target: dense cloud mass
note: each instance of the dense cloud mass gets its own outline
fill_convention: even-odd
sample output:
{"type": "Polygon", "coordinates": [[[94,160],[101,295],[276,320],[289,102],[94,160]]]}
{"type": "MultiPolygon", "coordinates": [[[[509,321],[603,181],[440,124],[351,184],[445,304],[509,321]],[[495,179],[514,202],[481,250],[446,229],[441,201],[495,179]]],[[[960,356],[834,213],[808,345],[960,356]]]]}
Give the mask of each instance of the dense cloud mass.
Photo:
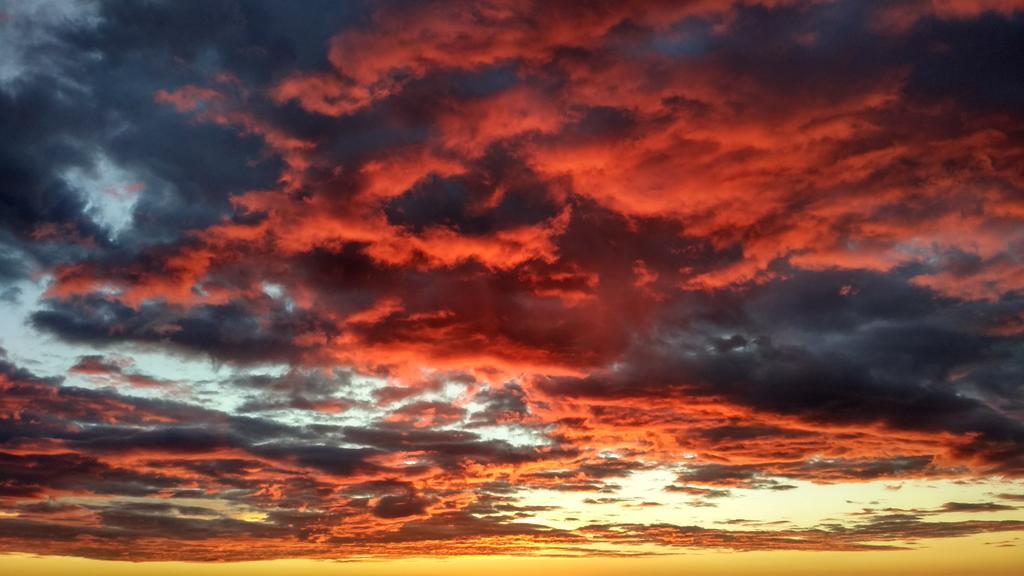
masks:
{"type": "Polygon", "coordinates": [[[199,2],[0,2],[0,304],[26,311],[6,339],[0,365],[0,551],[139,560],[232,560],[471,554],[626,555],[695,548],[859,551],[906,548],[923,539],[1024,531],[1016,491],[910,509],[874,504],[817,523],[733,519],[706,525],[685,514],[737,498],[780,498],[803,487],[925,481],[973,484],[1024,479],[1024,75],[1024,3],[1013,0],[804,1],[800,0],[381,2],[218,0],[199,2]],[[46,367],[59,348],[74,357],[57,371],[46,367]],[[609,507],[638,514],[593,516],[609,507]]]}

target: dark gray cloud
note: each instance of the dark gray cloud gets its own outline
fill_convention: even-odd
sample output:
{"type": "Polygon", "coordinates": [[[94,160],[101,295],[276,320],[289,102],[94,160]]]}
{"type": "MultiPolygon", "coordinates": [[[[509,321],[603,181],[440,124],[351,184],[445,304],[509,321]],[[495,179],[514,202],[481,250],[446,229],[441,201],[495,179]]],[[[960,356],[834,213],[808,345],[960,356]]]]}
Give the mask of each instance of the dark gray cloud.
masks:
{"type": "MultiPolygon", "coordinates": [[[[664,318],[652,335],[639,340],[623,362],[613,370],[581,378],[549,378],[538,385],[549,394],[596,398],[650,398],[695,395],[716,396],[760,411],[795,416],[817,423],[883,424],[896,429],[978,435],[972,449],[992,460],[993,467],[1018,471],[1024,451],[1024,424],[988,404],[1000,396],[979,397],[975,394],[985,388],[987,370],[1016,370],[1014,350],[1020,347],[1019,336],[1001,337],[984,333],[985,312],[1003,305],[986,303],[955,305],[897,277],[861,272],[799,272],[784,280],[750,288],[744,292],[688,301],[680,316],[664,318]],[[856,286],[856,293],[843,295],[843,286],[856,286]],[[975,372],[984,378],[976,385],[975,372]]],[[[1003,388],[998,395],[1018,397],[1021,388],[1003,388]]]]}
{"type": "Polygon", "coordinates": [[[253,314],[245,303],[237,301],[221,305],[201,306],[186,310],[161,302],[146,303],[136,310],[114,301],[90,296],[85,298],[53,302],[48,307],[34,312],[30,321],[35,327],[54,333],[66,341],[103,347],[126,343],[175,347],[196,354],[205,354],[217,359],[251,363],[265,363],[298,360],[304,353],[303,347],[295,343],[296,336],[303,331],[320,326],[317,317],[306,314],[292,314],[284,305],[276,304],[276,319],[268,324],[264,319],[253,314]]]}

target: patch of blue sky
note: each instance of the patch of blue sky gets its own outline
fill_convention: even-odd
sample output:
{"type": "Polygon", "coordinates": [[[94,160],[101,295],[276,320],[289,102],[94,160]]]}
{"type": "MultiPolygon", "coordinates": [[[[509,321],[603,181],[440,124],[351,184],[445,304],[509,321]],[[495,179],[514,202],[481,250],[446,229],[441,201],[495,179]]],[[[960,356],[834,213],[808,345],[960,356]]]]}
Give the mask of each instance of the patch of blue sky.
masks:
{"type": "Polygon", "coordinates": [[[62,176],[66,184],[80,194],[86,205],[85,211],[92,220],[107,230],[112,240],[132,224],[133,210],[139,194],[146,185],[138,177],[116,165],[104,153],[97,153],[91,167],[87,170],[77,167],[67,170],[62,176]]]}

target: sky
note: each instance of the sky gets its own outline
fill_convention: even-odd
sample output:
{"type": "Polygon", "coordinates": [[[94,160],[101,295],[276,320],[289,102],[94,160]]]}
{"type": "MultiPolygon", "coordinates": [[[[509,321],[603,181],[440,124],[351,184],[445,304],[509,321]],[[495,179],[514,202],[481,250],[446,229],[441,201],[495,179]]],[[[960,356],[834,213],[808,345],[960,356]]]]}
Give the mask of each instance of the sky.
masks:
{"type": "Polygon", "coordinates": [[[494,574],[920,574],[1009,575],[1024,571],[1024,74],[1024,1],[1012,0],[345,1],[0,0],[0,567],[19,574],[494,574]]]}

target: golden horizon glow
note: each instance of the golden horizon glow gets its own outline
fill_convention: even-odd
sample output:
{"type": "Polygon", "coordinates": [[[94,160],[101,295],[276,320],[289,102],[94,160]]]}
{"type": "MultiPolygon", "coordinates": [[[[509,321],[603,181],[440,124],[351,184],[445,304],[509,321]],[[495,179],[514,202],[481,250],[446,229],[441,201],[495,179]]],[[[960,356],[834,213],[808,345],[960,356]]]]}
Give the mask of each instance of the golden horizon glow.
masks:
{"type": "Polygon", "coordinates": [[[831,552],[748,552],[708,551],[680,553],[664,557],[629,558],[584,558],[562,559],[506,556],[382,559],[358,562],[341,562],[326,560],[285,560],[221,563],[153,562],[138,563],[106,561],[64,557],[37,557],[19,554],[1,556],[0,562],[15,573],[26,576],[61,576],[65,574],[124,576],[171,576],[177,574],[196,576],[221,576],[299,573],[315,576],[385,576],[398,573],[410,576],[455,576],[485,572],[494,576],[511,576],[530,572],[570,574],[584,576],[615,576],[628,572],[668,576],[684,572],[692,576],[749,575],[774,576],[815,576],[825,573],[837,576],[860,576],[864,574],[970,576],[985,574],[993,576],[1018,576],[1021,565],[1019,547],[1024,535],[1023,531],[1004,535],[1014,546],[992,547],[990,537],[978,536],[942,541],[913,550],[851,553],[831,552]]]}

